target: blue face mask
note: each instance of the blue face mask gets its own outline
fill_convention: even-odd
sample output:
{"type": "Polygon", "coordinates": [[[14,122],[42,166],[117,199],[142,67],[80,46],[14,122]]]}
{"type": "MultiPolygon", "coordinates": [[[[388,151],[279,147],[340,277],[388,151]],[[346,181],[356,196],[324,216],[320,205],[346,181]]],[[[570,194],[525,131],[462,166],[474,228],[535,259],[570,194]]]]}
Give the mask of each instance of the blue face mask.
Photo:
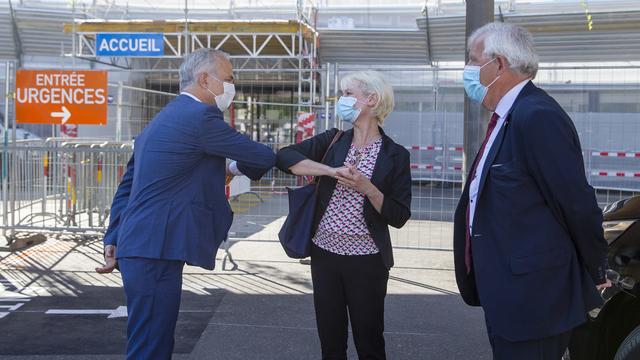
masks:
{"type": "Polygon", "coordinates": [[[354,106],[358,101],[355,97],[345,96],[341,96],[337,103],[337,114],[341,120],[346,122],[352,124],[356,121],[362,110],[354,107],[354,106]]]}
{"type": "Polygon", "coordinates": [[[464,66],[463,77],[464,87],[467,94],[469,98],[473,101],[477,103],[482,103],[488,91],[488,88],[500,78],[500,76],[496,77],[489,85],[485,86],[480,82],[480,73],[482,68],[497,59],[494,58],[481,66],[469,65],[464,66]]]}

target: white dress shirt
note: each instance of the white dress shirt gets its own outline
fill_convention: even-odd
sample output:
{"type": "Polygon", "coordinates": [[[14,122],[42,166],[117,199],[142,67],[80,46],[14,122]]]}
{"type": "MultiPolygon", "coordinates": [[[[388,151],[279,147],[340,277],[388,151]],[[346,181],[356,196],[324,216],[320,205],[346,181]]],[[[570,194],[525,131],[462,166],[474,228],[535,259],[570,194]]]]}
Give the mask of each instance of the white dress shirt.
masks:
{"type": "Polygon", "coordinates": [[[179,94],[181,95],[185,95],[190,97],[195,100],[199,102],[203,102],[201,100],[194,95],[188,92],[184,91],[179,94]]]}
{"type": "Polygon", "coordinates": [[[469,191],[469,214],[470,234],[474,233],[472,228],[476,207],[477,199],[481,177],[487,157],[496,138],[500,130],[504,124],[507,116],[517,97],[526,84],[531,80],[527,79],[515,86],[504,95],[496,106],[495,112],[498,116],[497,123],[490,136],[485,147],[482,157],[480,158],[476,167],[475,175],[471,181],[469,191]]]}
{"type": "MultiPolygon", "coordinates": [[[[243,176],[244,174],[238,169],[236,161],[232,161],[228,164],[228,168],[231,173],[235,176],[243,176]]],[[[188,92],[184,91],[179,94],[181,95],[186,95],[199,102],[203,102],[202,101],[192,94],[188,92]]]]}

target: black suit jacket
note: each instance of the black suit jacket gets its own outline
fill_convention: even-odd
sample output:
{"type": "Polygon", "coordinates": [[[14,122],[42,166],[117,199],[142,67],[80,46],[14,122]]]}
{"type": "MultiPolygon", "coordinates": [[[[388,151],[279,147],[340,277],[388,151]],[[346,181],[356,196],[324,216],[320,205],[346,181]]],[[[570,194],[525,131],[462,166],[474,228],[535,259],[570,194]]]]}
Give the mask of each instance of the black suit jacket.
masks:
{"type": "Polygon", "coordinates": [[[454,248],[456,279],[463,299],[470,305],[482,305],[492,332],[511,341],[529,340],[560,334],[586,321],[586,313],[602,302],[594,286],[605,281],[606,257],[607,247],[602,228],[602,213],[597,204],[594,189],[587,183],[579,139],[572,121],[552,97],[529,82],[521,91],[489,151],[487,159],[482,171],[473,227],[472,247],[473,271],[467,274],[464,258],[466,226],[466,212],[469,201],[469,181],[465,187],[455,214],[454,231],[454,248]]]}
{"type": "MultiPolygon", "coordinates": [[[[408,151],[403,147],[397,144],[380,129],[383,141],[372,175],[371,182],[384,194],[384,198],[381,213],[377,212],[368,199],[365,199],[364,210],[364,216],[368,229],[382,256],[383,262],[387,268],[391,268],[394,264],[388,224],[399,229],[407,222],[411,215],[411,185],[410,156],[408,151]]],[[[277,154],[277,168],[291,175],[290,168],[301,161],[308,159],[319,162],[339,129],[332,129],[311,138],[300,143],[283,148],[277,154]]],[[[318,196],[312,232],[314,234],[327,208],[332,195],[338,181],[330,177],[322,177],[318,190],[318,196]]],[[[353,139],[353,130],[348,130],[343,133],[340,138],[329,150],[323,164],[333,167],[343,166],[353,139]]]]}

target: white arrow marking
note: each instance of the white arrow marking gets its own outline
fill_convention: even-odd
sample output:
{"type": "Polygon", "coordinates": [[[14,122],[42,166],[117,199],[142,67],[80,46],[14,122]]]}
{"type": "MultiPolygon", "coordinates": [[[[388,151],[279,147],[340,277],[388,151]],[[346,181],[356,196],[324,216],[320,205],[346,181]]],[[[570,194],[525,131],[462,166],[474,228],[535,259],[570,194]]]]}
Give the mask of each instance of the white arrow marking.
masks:
{"type": "Polygon", "coordinates": [[[128,316],[127,307],[125,306],[119,306],[109,317],[108,315],[108,319],[115,318],[126,317],[128,316]]]}
{"type": "Polygon", "coordinates": [[[81,309],[77,310],[71,309],[51,309],[45,312],[45,314],[54,315],[108,315],[107,319],[108,318],[112,318],[125,317],[127,316],[126,306],[120,306],[114,310],[102,309],[81,309]]]}
{"type": "Polygon", "coordinates": [[[0,308],[5,308],[9,310],[10,311],[14,311],[18,309],[19,308],[25,304],[23,303],[18,303],[14,305],[0,305],[0,308]]]}
{"type": "Polygon", "coordinates": [[[115,311],[114,310],[96,309],[84,309],[80,310],[64,309],[51,309],[47,311],[46,310],[45,314],[60,315],[103,315],[101,314],[110,315],[115,311]]]}
{"type": "Polygon", "coordinates": [[[66,123],[69,119],[71,116],[71,112],[64,106],[62,106],[62,112],[52,112],[51,115],[53,117],[58,117],[62,118],[62,124],[66,124],[66,123]]]}
{"type": "Polygon", "coordinates": [[[0,308],[8,310],[0,312],[0,319],[4,318],[12,312],[22,307],[22,306],[26,304],[24,303],[30,301],[30,299],[26,299],[22,298],[23,299],[13,298],[0,298],[0,302],[14,302],[14,304],[12,305],[7,305],[0,303],[0,308]]]}

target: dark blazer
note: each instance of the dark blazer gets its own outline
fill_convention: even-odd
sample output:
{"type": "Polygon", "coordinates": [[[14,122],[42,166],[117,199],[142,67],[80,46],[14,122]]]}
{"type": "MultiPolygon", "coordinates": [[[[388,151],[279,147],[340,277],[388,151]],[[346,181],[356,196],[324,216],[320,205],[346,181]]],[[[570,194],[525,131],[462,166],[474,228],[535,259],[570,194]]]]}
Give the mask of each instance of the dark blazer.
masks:
{"type": "Polygon", "coordinates": [[[595,286],[605,281],[607,246],[603,236],[602,213],[597,204],[594,189],[587,183],[579,138],[572,121],[555,100],[530,82],[522,90],[512,107],[490,150],[482,172],[473,229],[472,246],[473,270],[467,275],[464,259],[466,211],[469,200],[469,180],[465,187],[455,214],[454,233],[454,244],[456,279],[462,296],[467,304],[483,306],[492,333],[511,341],[520,341],[553,336],[569,330],[586,321],[586,313],[602,303],[595,286]]]}
{"type": "MultiPolygon", "coordinates": [[[[407,222],[411,215],[411,187],[410,156],[408,151],[403,147],[397,144],[380,129],[383,141],[373,172],[371,181],[385,196],[380,214],[375,210],[369,200],[365,198],[364,211],[364,217],[369,231],[381,254],[385,266],[390,269],[394,263],[388,225],[399,228],[407,222]]],[[[320,163],[324,154],[338,130],[332,129],[300,143],[283,148],[277,154],[277,168],[291,175],[290,168],[301,161],[309,159],[320,163]]],[[[322,177],[319,185],[317,202],[312,231],[314,235],[328,206],[338,180],[328,177],[322,177]]],[[[343,132],[340,138],[331,148],[327,154],[324,164],[333,167],[341,167],[344,163],[353,139],[353,129],[343,132]]]]}
{"type": "Polygon", "coordinates": [[[275,164],[275,154],[267,146],[251,141],[224,122],[223,115],[217,107],[201,103],[185,95],[180,95],[159,112],[136,140],[134,151],[125,174],[114,198],[110,216],[110,224],[104,239],[105,244],[117,245],[117,257],[138,257],[169,260],[182,260],[189,264],[213,270],[216,252],[221,242],[225,240],[232,221],[232,213],[224,191],[226,164],[226,158],[237,160],[239,170],[256,181],[275,164]]]}

